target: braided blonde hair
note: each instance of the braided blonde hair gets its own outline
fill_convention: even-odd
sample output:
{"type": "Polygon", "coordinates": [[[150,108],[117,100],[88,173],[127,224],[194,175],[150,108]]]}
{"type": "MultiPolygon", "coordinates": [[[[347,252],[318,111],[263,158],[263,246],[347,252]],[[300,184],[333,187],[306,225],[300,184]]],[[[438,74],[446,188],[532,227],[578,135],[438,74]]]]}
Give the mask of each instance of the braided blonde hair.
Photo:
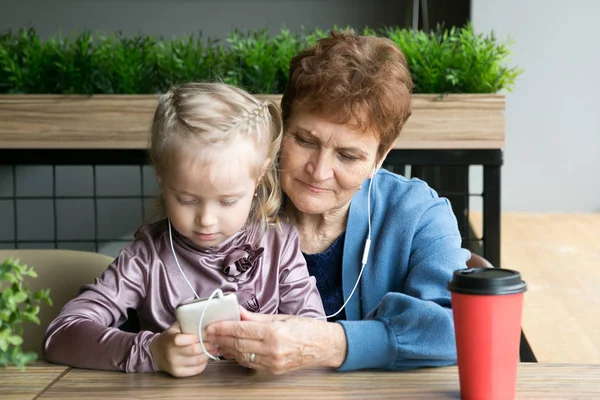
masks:
{"type": "MultiPolygon", "coordinates": [[[[271,161],[258,184],[255,196],[252,203],[248,220],[257,222],[263,232],[270,227],[279,226],[279,211],[282,201],[282,197],[276,162],[282,138],[282,119],[278,108],[272,101],[260,101],[242,89],[222,83],[187,83],[172,88],[165,94],[160,96],[153,120],[149,146],[149,156],[159,177],[168,168],[182,140],[207,144],[226,143],[242,136],[253,138],[259,150],[257,168],[257,173],[268,157],[271,161]]],[[[160,202],[161,210],[164,214],[164,203],[160,202]]]]}

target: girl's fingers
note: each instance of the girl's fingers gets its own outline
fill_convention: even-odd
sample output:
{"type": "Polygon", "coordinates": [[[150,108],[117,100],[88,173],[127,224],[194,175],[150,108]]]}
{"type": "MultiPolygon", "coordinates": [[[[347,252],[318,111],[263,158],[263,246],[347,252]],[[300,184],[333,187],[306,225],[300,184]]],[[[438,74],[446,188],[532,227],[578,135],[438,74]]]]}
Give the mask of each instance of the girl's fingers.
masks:
{"type": "Polygon", "coordinates": [[[193,365],[187,366],[179,366],[175,368],[170,372],[172,376],[179,377],[189,377],[197,375],[203,372],[206,367],[207,363],[198,363],[193,365]]]}
{"type": "Polygon", "coordinates": [[[192,367],[204,365],[204,367],[205,367],[209,359],[206,355],[202,354],[201,355],[189,356],[185,357],[181,357],[178,363],[180,366],[185,367],[192,367]]]}
{"type": "Polygon", "coordinates": [[[196,335],[190,335],[188,334],[176,333],[173,340],[174,345],[179,347],[188,346],[197,343],[199,343],[199,337],[196,335]]]}
{"type": "MultiPolygon", "coordinates": [[[[197,356],[198,355],[203,355],[205,354],[202,349],[201,343],[196,343],[186,346],[182,346],[177,349],[178,354],[185,357],[197,356]]],[[[206,350],[209,354],[213,355],[217,353],[217,347],[213,344],[208,342],[204,342],[204,346],[206,350]]]]}

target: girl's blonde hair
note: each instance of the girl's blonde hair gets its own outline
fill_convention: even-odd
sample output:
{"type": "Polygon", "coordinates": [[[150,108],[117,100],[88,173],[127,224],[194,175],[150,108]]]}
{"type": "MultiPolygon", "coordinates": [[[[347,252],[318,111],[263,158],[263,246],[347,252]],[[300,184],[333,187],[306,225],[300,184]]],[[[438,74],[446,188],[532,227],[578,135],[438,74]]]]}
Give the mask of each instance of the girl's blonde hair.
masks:
{"type": "MultiPolygon", "coordinates": [[[[276,162],[282,139],[282,121],[279,109],[273,102],[259,100],[243,90],[223,83],[187,83],[173,87],[165,94],[161,95],[154,115],[149,146],[149,155],[158,176],[165,172],[183,141],[207,144],[226,143],[240,137],[250,137],[256,143],[258,151],[256,177],[267,158],[271,161],[257,185],[256,194],[253,200],[248,220],[258,222],[263,233],[268,228],[279,225],[279,211],[282,201],[276,162]]],[[[160,205],[164,214],[164,202],[160,205]]]]}

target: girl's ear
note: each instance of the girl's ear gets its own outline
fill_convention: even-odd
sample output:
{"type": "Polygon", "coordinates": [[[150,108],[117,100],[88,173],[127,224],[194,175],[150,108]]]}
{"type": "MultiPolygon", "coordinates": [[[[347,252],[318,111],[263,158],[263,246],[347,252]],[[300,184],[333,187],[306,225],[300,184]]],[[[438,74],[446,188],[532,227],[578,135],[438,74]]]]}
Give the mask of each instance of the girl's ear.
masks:
{"type": "Polygon", "coordinates": [[[271,163],[271,159],[269,158],[267,158],[261,167],[259,177],[258,177],[256,186],[258,186],[259,183],[262,179],[264,175],[269,167],[271,163]]]}

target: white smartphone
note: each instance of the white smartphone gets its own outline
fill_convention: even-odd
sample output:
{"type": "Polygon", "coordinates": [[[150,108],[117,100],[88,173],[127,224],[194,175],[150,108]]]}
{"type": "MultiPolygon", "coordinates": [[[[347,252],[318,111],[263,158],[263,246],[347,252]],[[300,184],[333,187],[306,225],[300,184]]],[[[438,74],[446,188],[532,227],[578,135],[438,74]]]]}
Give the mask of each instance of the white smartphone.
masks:
{"type": "Polygon", "coordinates": [[[200,336],[199,327],[200,319],[204,310],[204,315],[202,321],[201,331],[203,340],[207,339],[205,328],[212,323],[223,321],[240,321],[240,312],[236,295],[233,293],[226,293],[221,298],[217,297],[212,298],[209,303],[208,298],[199,299],[179,306],[176,310],[176,316],[182,333],[187,334],[194,334],[200,336]]]}

